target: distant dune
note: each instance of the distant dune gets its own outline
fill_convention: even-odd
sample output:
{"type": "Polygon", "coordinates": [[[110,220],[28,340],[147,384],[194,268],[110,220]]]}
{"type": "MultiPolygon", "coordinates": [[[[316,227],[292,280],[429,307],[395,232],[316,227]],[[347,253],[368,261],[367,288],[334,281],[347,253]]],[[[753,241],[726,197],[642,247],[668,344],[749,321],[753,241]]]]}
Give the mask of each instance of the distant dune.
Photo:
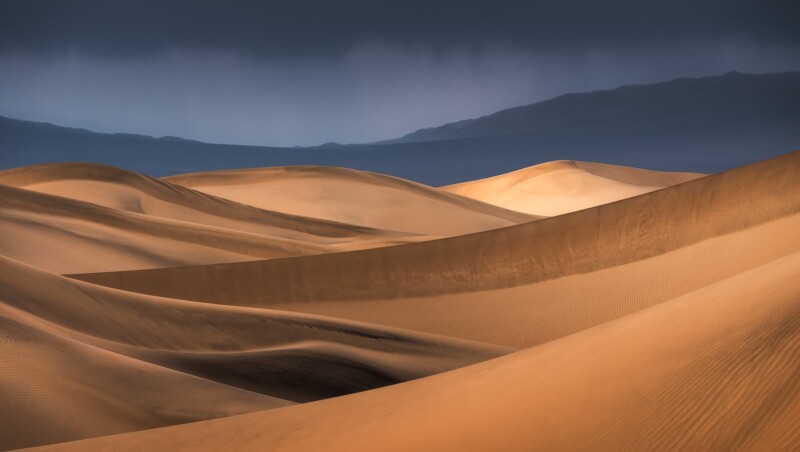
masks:
{"type": "Polygon", "coordinates": [[[267,210],[256,209],[135,173],[103,165],[84,163],[60,163],[34,166],[0,172],[0,184],[8,185],[33,191],[82,201],[113,209],[234,230],[328,244],[337,239],[363,235],[377,235],[381,232],[317,219],[289,215],[267,210]]]}
{"type": "Polygon", "coordinates": [[[484,179],[442,187],[444,191],[457,194],[513,210],[543,216],[553,216],[612,202],[692,180],[703,176],[703,174],[659,172],[627,167],[584,162],[566,161],[557,161],[538,165],[513,172],[484,179]]]}
{"type": "Polygon", "coordinates": [[[75,275],[78,279],[131,291],[215,303],[277,308],[367,321],[509,346],[522,347],[538,344],[618,317],[689,292],[800,249],[798,209],[800,205],[800,187],[795,180],[800,171],[800,154],[794,154],[709,177],[703,178],[619,202],[507,228],[404,246],[295,258],[190,267],[75,275]]]}
{"type": "Polygon", "coordinates": [[[791,450],[800,440],[800,179],[800,151],[718,174],[666,173],[597,163],[558,161],[440,189],[377,174],[335,168],[290,167],[188,174],[158,180],[110,167],[82,164],[57,164],[0,171],[0,449],[35,446],[58,450],[791,450]]]}
{"type": "MultiPolygon", "coordinates": [[[[501,227],[533,220],[537,218],[457,196],[439,192],[432,188],[387,177],[343,170],[325,170],[342,178],[323,179],[318,187],[308,183],[310,190],[291,193],[282,182],[265,176],[256,187],[233,183],[226,192],[234,201],[219,198],[181,186],[104,165],[77,163],[32,166],[0,172],[0,223],[5,227],[0,243],[5,255],[57,273],[67,273],[175,266],[305,255],[390,245],[501,227]],[[346,197],[359,190],[374,202],[359,204],[357,195],[349,204],[346,197]],[[404,206],[421,214],[406,219],[392,206],[404,206]],[[331,202],[313,203],[309,198],[326,189],[331,202]],[[381,225],[394,230],[342,223],[346,219],[381,225]],[[366,185],[349,187],[348,180],[361,177],[370,182],[366,185]],[[388,184],[386,197],[375,196],[388,184]],[[267,210],[236,202],[242,199],[267,210]],[[291,210],[316,217],[293,215],[291,210]],[[402,226],[415,231],[397,232],[402,226]],[[338,209],[342,214],[325,215],[338,209]],[[336,184],[343,185],[338,193],[336,184]]],[[[175,180],[227,178],[227,172],[181,177],[175,180]]]]}
{"type": "Polygon", "coordinates": [[[345,169],[321,167],[281,167],[236,171],[218,171],[169,177],[164,180],[213,195],[261,208],[281,211],[286,213],[343,222],[368,227],[431,235],[454,235],[507,226],[537,219],[490,205],[442,192],[424,185],[384,175],[345,169]]]}

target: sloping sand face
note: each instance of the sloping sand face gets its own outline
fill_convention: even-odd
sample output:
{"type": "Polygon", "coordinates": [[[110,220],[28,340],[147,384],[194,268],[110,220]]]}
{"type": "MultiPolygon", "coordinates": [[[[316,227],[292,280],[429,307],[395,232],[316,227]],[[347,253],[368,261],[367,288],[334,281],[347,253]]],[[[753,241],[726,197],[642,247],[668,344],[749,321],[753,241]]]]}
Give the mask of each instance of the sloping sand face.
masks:
{"type": "Polygon", "coordinates": [[[795,179],[800,172],[799,154],[794,154],[607,205],[498,230],[396,247],[286,259],[193,267],[77,275],[79,279],[131,291],[217,303],[270,307],[364,320],[517,347],[528,346],[611,319],[688,292],[799,250],[800,188],[795,179]]]}
{"type": "Polygon", "coordinates": [[[509,209],[540,216],[555,216],[624,199],[685,182],[704,176],[704,174],[672,172],[660,172],[620,166],[585,162],[567,161],[555,161],[534,166],[513,172],[489,178],[442,187],[442,190],[509,209]]]}
{"type": "Polygon", "coordinates": [[[338,450],[740,450],[791,450],[800,440],[800,359],[800,286],[796,277],[800,254],[795,254],[612,322],[495,360],[386,389],[273,411],[68,444],[53,449],[64,450],[136,448],[182,450],[199,449],[338,450]]]}
{"type": "MultiPolygon", "coordinates": [[[[648,193],[554,217],[520,224],[504,210],[431,188],[364,173],[308,168],[211,173],[125,183],[102,194],[87,176],[20,182],[1,188],[0,217],[66,229],[78,221],[138,240],[130,248],[156,254],[174,239],[174,254],[198,245],[245,256],[252,261],[59,276],[47,267],[46,252],[4,241],[0,259],[0,362],[0,447],[18,447],[89,438],[47,447],[55,449],[108,450],[791,450],[800,440],[800,235],[800,152],[717,175],[677,175],[578,162],[560,162],[520,171],[518,184],[537,183],[534,169],[564,182],[559,190],[595,203],[606,201],[607,187],[644,187],[648,193]],[[401,221],[418,218],[423,242],[334,253],[319,229],[292,237],[272,232],[294,226],[268,224],[272,235],[255,230],[266,216],[243,227],[211,222],[237,220],[246,192],[258,212],[259,193],[281,187],[301,206],[291,219],[353,229],[353,243],[371,242],[358,234],[384,237],[411,229],[385,227],[390,209],[371,217],[375,199],[362,193],[370,185],[384,199],[411,199],[415,210],[401,221]],[[443,224],[443,217],[426,217],[439,207],[470,223],[471,234],[433,240],[443,224]],[[309,248],[290,257],[253,255],[279,239],[309,248]],[[337,205],[358,217],[353,227],[323,211],[337,205]],[[477,233],[480,214],[514,223],[477,233]],[[335,200],[321,207],[310,202],[322,186],[333,192],[335,200]],[[136,211],[129,199],[153,196],[136,211]],[[336,204],[349,195],[366,206],[336,204]],[[226,193],[198,193],[204,183],[226,193]],[[323,180],[303,196],[301,179],[313,186],[323,180]],[[220,213],[200,205],[221,202],[220,213]]],[[[89,260],[114,260],[108,236],[101,236],[89,260]]],[[[60,235],[51,241],[86,251],[60,235]]],[[[524,191],[511,186],[517,200],[524,201],[524,191]]],[[[545,191],[530,199],[541,204],[545,191]]]]}
{"type": "Polygon", "coordinates": [[[533,220],[539,217],[526,215],[467,198],[457,196],[420,184],[384,175],[340,168],[316,167],[282,167],[247,170],[208,172],[169,177],[163,180],[223,198],[264,209],[376,228],[430,235],[448,236],[498,228],[533,220]]]}
{"type": "MultiPolygon", "coordinates": [[[[384,176],[353,174],[376,183],[358,188],[359,196],[346,208],[339,194],[340,204],[327,205],[325,196],[316,200],[317,209],[294,209],[305,214],[318,215],[324,210],[340,209],[360,218],[382,210],[383,225],[388,227],[403,226],[390,219],[392,215],[402,217],[404,203],[423,207],[417,218],[426,227],[412,228],[426,233],[407,232],[343,223],[334,218],[301,216],[239,203],[131,172],[103,165],[84,163],[58,163],[0,171],[0,221],[5,233],[0,239],[0,253],[60,274],[67,273],[179,266],[308,255],[378,247],[421,241],[468,232],[480,231],[530,221],[536,218],[456,196],[440,193],[434,189],[384,176]],[[383,199],[380,190],[387,183],[395,184],[390,199],[383,199]]],[[[257,184],[259,191],[266,185],[269,193],[282,189],[280,183],[266,177],[257,184]]],[[[297,201],[289,194],[286,199],[276,203],[261,203],[280,209],[297,201]]],[[[202,179],[224,177],[228,172],[204,174],[202,179]]],[[[244,195],[250,190],[247,185],[234,184],[244,195]]],[[[182,176],[177,179],[194,180],[194,176],[182,176]]],[[[330,170],[335,175],[346,170],[330,170]]],[[[314,190],[302,196],[319,194],[314,190]]]]}
{"type": "Polygon", "coordinates": [[[78,282],[0,257],[0,350],[4,354],[0,371],[0,417],[1,423],[0,448],[20,447],[118,433],[278,407],[375,388],[441,372],[506,354],[512,349],[379,326],[269,310],[224,307],[145,296],[78,282]]]}
{"type": "Polygon", "coordinates": [[[81,163],[58,163],[27,167],[0,172],[0,184],[89,203],[117,210],[142,214],[154,217],[239,231],[316,243],[335,243],[348,239],[360,239],[378,236],[388,232],[318,219],[284,214],[260,209],[204,194],[190,189],[128,171],[99,164],[81,163]]]}
{"type": "Polygon", "coordinates": [[[68,273],[81,269],[102,270],[157,267],[251,260],[326,252],[329,248],[319,244],[273,236],[269,236],[174,220],[121,210],[112,209],[93,204],[0,185],[0,222],[4,233],[0,238],[0,252],[4,255],[58,273],[68,273]]]}

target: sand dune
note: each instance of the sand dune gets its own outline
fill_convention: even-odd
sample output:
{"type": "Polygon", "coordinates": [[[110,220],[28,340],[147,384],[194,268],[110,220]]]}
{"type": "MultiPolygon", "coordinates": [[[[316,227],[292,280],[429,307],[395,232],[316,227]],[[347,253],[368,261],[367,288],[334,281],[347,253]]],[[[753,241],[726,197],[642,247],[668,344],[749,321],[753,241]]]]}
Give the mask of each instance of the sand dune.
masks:
{"type": "Polygon", "coordinates": [[[0,303],[0,351],[3,361],[0,367],[0,448],[6,449],[58,442],[169,425],[284,406],[290,402],[240,389],[100,349],[38,327],[41,322],[0,303]]]}
{"type": "MultiPolygon", "coordinates": [[[[261,209],[210,195],[128,171],[102,165],[82,163],[60,163],[34,166],[0,172],[0,221],[5,233],[0,239],[0,253],[57,273],[103,271],[180,266],[305,255],[378,247],[433,239],[439,236],[379,229],[261,209]]],[[[527,216],[449,195],[439,195],[451,209],[435,219],[424,211],[420,212],[426,230],[449,235],[504,226],[533,219],[527,216]],[[488,211],[484,214],[461,207],[459,203],[488,211]],[[448,214],[456,211],[454,227],[448,214]]],[[[401,187],[394,191],[400,199],[406,192],[413,201],[417,199],[416,191],[436,193],[434,189],[403,182],[392,182],[401,187]]],[[[348,211],[366,214],[377,209],[374,204],[352,204],[348,211]]],[[[384,211],[396,211],[394,206],[383,206],[384,211]]],[[[290,198],[276,207],[293,202],[290,198]]]]}
{"type": "Polygon", "coordinates": [[[206,449],[335,450],[791,450],[800,440],[800,312],[800,285],[796,277],[800,256],[799,252],[659,305],[577,334],[492,361],[381,390],[272,411],[73,443],[52,450],[206,449]]]}
{"type": "Polygon", "coordinates": [[[376,228],[431,235],[448,236],[502,227],[533,220],[537,218],[445,192],[417,183],[379,174],[339,168],[299,166],[199,173],[168,177],[163,180],[217,196],[264,209],[376,228]]]}
{"type": "Polygon", "coordinates": [[[800,152],[626,200],[569,214],[511,227],[435,241],[385,248],[305,257],[204,266],[78,275],[82,280],[138,292],[217,303],[269,307],[354,319],[516,347],[530,346],[605,322],[688,292],[800,250],[800,187],[795,180],[800,171],[800,152]]]}
{"type": "Polygon", "coordinates": [[[0,172],[0,223],[4,231],[0,239],[0,254],[58,273],[163,267],[305,255],[391,245],[429,239],[433,237],[411,235],[265,211],[162,182],[134,173],[100,165],[84,164],[51,164],[0,172]]]}
{"type": "Polygon", "coordinates": [[[464,196],[509,209],[541,216],[555,216],[627,198],[685,182],[704,176],[696,173],[660,172],[622,166],[573,161],[555,161],[484,179],[441,187],[445,191],[464,196]]]}
{"type": "Polygon", "coordinates": [[[7,185],[47,194],[88,202],[113,209],[138,213],[164,218],[269,236],[286,238],[314,243],[333,243],[372,238],[389,232],[312,218],[300,217],[273,211],[267,211],[219,198],[132,172],[104,165],[85,163],[57,163],[0,171],[0,184],[7,185]]]}
{"type": "Polygon", "coordinates": [[[30,445],[129,431],[286,405],[374,388],[444,371],[507,353],[509,349],[359,323],[265,310],[224,307],[138,295],[77,282],[0,257],[0,331],[4,362],[0,369],[2,384],[0,417],[3,421],[0,448],[30,445]]]}
{"type": "Polygon", "coordinates": [[[104,167],[50,166],[0,173],[0,220],[6,237],[0,238],[0,395],[0,447],[22,447],[88,438],[47,448],[85,450],[790,450],[800,437],[800,283],[796,278],[800,262],[800,151],[717,175],[674,174],[579,162],[556,162],[462,185],[463,194],[521,210],[564,214],[541,219],[428,187],[370,173],[310,167],[200,173],[158,181],[104,167]],[[113,266],[138,270],[96,272],[113,266]]]}
{"type": "Polygon", "coordinates": [[[0,254],[58,273],[158,267],[249,260],[327,252],[331,249],[323,245],[278,237],[272,237],[108,208],[93,204],[0,185],[0,223],[4,232],[0,237],[0,254]]]}

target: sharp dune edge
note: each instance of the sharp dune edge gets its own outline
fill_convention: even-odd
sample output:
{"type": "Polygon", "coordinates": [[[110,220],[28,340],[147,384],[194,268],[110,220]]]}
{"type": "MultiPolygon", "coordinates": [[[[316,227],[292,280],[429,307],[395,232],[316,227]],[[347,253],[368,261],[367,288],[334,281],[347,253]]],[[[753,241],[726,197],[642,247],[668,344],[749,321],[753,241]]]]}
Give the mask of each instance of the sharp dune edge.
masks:
{"type": "Polygon", "coordinates": [[[681,294],[798,250],[800,235],[795,232],[800,224],[800,189],[795,176],[800,173],[800,160],[797,153],[606,205],[507,228],[403,246],[305,257],[179,268],[73,275],[82,280],[133,291],[209,302],[280,308],[370,321],[522,348],[613,318],[681,294]]]}
{"type": "Polygon", "coordinates": [[[69,444],[51,450],[221,449],[316,450],[682,450],[790,450],[800,439],[797,417],[800,413],[800,289],[796,274],[800,259],[795,255],[642,312],[566,338],[496,360],[381,390],[273,411],[69,444]]]}
{"type": "Polygon", "coordinates": [[[514,210],[542,216],[554,216],[599,205],[642,194],[705,176],[697,173],[667,173],[613,165],[570,161],[556,161],[489,178],[442,187],[446,191],[514,210]]]}
{"type": "Polygon", "coordinates": [[[4,324],[1,345],[4,361],[0,375],[0,417],[5,425],[0,447],[9,448],[147,428],[313,400],[381,386],[439,372],[507,353],[510,349],[353,322],[265,310],[221,308],[210,305],[145,296],[77,282],[4,258],[0,259],[0,321],[4,324]]]}
{"type": "Polygon", "coordinates": [[[283,212],[372,227],[441,236],[462,234],[530,221],[542,216],[532,216],[437,190],[424,185],[381,174],[339,168],[299,166],[199,173],[168,177],[164,180],[206,193],[261,208],[277,208],[283,212]]]}
{"type": "MultiPolygon", "coordinates": [[[[63,163],[34,166],[0,172],[0,221],[5,233],[0,239],[0,251],[5,255],[57,273],[91,272],[112,267],[117,270],[188,265],[305,255],[382,246],[433,239],[441,235],[424,235],[418,231],[398,232],[256,208],[127,171],[103,165],[83,163],[63,163]],[[72,252],[54,256],[52,250],[71,250],[72,252]],[[94,259],[84,259],[84,254],[94,255],[94,259]],[[32,248],[29,243],[40,243],[32,248]]],[[[456,196],[438,193],[435,189],[417,184],[398,182],[387,176],[369,175],[365,177],[379,189],[382,184],[405,184],[428,197],[410,193],[414,208],[443,211],[445,216],[429,221],[437,233],[445,236],[501,227],[532,220],[536,218],[456,196]],[[451,217],[455,220],[452,227],[446,220],[451,217]]],[[[394,203],[382,207],[389,212],[398,201],[402,206],[404,192],[395,189],[394,203]]],[[[293,200],[282,200],[279,196],[267,205],[280,210],[293,200]]],[[[352,205],[350,213],[373,211],[372,205],[352,205]]],[[[360,172],[350,171],[345,173],[349,177],[360,172]]]]}
{"type": "Polygon", "coordinates": [[[800,221],[800,151],[716,175],[665,173],[583,162],[551,162],[493,178],[436,189],[371,173],[310,167],[200,173],[157,180],[113,168],[81,164],[47,165],[0,172],[0,219],[5,237],[0,240],[0,449],[42,445],[49,449],[92,450],[788,450],[800,443],[800,221]]]}

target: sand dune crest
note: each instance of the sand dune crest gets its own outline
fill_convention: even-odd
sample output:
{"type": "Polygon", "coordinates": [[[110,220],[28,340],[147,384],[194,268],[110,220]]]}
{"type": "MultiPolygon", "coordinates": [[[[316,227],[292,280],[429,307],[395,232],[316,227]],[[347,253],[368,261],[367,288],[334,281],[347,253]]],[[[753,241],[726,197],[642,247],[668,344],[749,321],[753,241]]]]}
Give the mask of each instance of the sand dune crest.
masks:
{"type": "Polygon", "coordinates": [[[445,192],[420,184],[380,174],[339,168],[301,166],[198,173],[169,177],[164,180],[223,198],[266,209],[377,228],[432,235],[447,236],[498,228],[532,220],[537,218],[445,192]]]}
{"type": "Polygon", "coordinates": [[[692,180],[705,175],[694,173],[662,172],[605,164],[570,161],[556,161],[540,164],[513,172],[479,180],[442,187],[443,190],[509,209],[540,216],[555,216],[639,195],[692,180]]]}
{"type": "Polygon", "coordinates": [[[554,162],[455,187],[470,196],[521,209],[560,208],[560,215],[541,219],[429,187],[371,173],[310,167],[211,172],[157,180],[113,168],[79,164],[45,165],[0,174],[0,354],[0,448],[45,445],[47,449],[292,450],[788,450],[800,441],[800,290],[796,272],[800,265],[800,151],[716,175],[665,173],[583,162],[554,162]]]}
{"type": "Polygon", "coordinates": [[[386,248],[276,260],[165,269],[74,275],[78,279],[131,291],[217,303],[268,307],[355,319],[517,347],[528,346],[607,321],[698,288],[800,250],[800,235],[793,233],[800,225],[800,188],[795,179],[800,170],[800,153],[796,153],[607,205],[511,227],[452,238],[386,248]]]}

